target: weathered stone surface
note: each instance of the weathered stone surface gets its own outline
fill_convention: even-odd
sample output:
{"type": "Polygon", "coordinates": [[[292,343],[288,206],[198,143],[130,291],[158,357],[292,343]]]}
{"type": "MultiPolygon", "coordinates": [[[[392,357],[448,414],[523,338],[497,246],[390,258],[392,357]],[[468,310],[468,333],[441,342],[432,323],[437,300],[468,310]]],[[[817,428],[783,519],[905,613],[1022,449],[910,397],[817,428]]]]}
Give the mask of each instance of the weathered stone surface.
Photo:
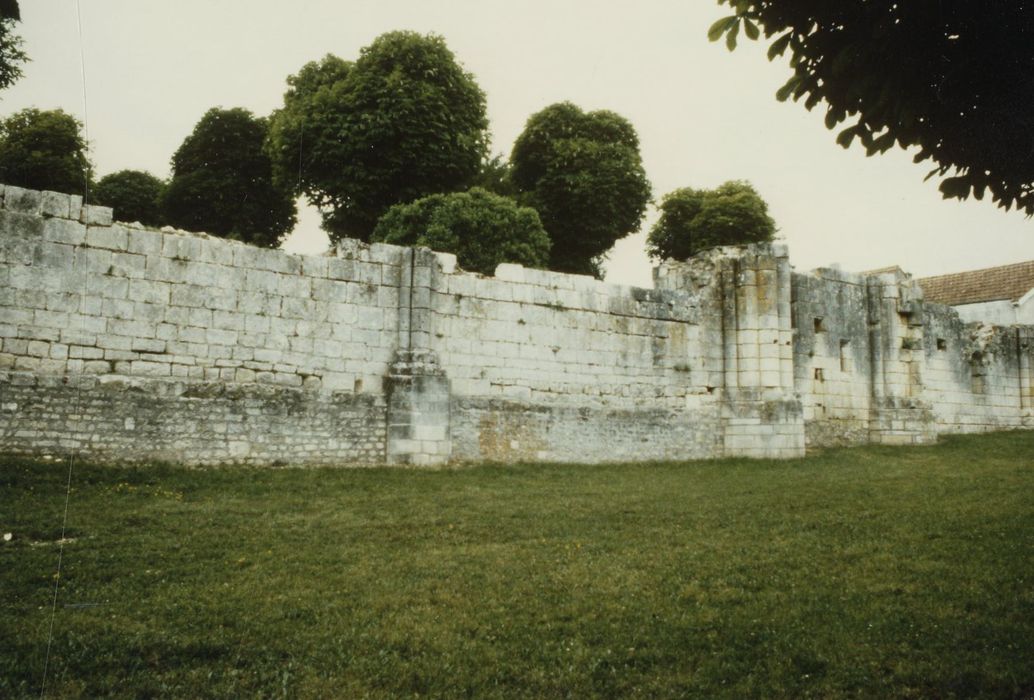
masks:
{"type": "Polygon", "coordinates": [[[626,461],[731,455],[788,457],[802,454],[806,446],[876,442],[912,444],[930,441],[940,432],[1034,426],[1034,328],[965,324],[948,308],[926,303],[910,277],[898,273],[864,276],[833,269],[793,274],[784,245],[710,250],[685,263],[667,262],[655,270],[655,290],[503,264],[491,278],[458,270],[454,255],[344,240],[334,256],[302,257],[196,234],[110,224],[110,209],[83,206],[80,197],[0,186],[0,450],[33,454],[62,447],[92,456],[132,461],[167,459],[192,463],[387,463],[415,466],[478,460],[626,461]]]}
{"type": "Polygon", "coordinates": [[[106,227],[112,225],[113,215],[113,210],[109,207],[94,205],[82,205],[78,218],[80,222],[89,226],[93,226],[106,227]]]}

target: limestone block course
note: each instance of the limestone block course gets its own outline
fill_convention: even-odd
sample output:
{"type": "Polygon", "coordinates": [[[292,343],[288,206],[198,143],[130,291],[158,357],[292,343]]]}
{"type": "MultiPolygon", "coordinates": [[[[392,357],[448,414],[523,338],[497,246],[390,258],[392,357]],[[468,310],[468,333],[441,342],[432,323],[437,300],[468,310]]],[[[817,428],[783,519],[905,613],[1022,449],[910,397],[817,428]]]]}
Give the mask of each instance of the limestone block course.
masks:
{"type": "Polygon", "coordinates": [[[346,240],[323,256],[300,256],[190,232],[113,222],[118,213],[70,195],[0,185],[0,450],[30,455],[74,450],[88,457],[132,462],[161,459],[197,464],[393,464],[418,468],[463,461],[626,461],[723,456],[793,457],[814,446],[871,442],[922,445],[942,433],[1034,426],[1034,327],[964,323],[951,308],[925,302],[920,287],[905,273],[856,274],[833,268],[795,273],[783,244],[711,249],[685,262],[667,261],[654,269],[654,289],[643,289],[505,263],[488,276],[463,271],[452,254],[346,240]]]}

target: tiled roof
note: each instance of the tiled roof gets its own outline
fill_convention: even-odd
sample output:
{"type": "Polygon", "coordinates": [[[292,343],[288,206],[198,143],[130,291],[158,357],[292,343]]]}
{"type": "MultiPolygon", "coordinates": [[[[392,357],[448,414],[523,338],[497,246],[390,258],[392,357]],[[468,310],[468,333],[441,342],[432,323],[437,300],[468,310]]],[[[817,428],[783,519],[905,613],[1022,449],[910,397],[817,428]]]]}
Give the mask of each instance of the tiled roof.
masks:
{"type": "Polygon", "coordinates": [[[1017,301],[1034,287],[1034,260],[1002,266],[958,273],[921,278],[917,280],[923,290],[926,300],[948,305],[957,305],[1002,300],[1017,301]]]}

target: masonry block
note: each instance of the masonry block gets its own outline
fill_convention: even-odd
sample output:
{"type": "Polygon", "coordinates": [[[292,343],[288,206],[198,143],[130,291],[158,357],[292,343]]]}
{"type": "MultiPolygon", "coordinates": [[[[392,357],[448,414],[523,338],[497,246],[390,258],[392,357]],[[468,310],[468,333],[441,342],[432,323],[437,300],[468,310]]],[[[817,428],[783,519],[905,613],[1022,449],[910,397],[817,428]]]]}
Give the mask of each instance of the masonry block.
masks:
{"type": "Polygon", "coordinates": [[[405,351],[397,353],[385,382],[388,432],[387,459],[389,464],[428,466],[447,462],[451,451],[449,446],[450,384],[434,353],[429,351],[405,351]]]}
{"type": "Polygon", "coordinates": [[[109,207],[94,205],[82,205],[79,217],[80,222],[89,226],[107,227],[111,225],[113,221],[113,210],[109,207]]]}

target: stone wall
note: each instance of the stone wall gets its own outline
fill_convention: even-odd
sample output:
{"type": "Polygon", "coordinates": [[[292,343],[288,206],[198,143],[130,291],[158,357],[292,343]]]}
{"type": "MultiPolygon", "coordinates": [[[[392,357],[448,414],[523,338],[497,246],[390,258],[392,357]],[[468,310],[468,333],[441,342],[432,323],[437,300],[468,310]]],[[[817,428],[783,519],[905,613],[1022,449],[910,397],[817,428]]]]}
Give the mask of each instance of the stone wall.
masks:
{"type": "Polygon", "coordinates": [[[328,256],[298,256],[198,234],[113,223],[111,211],[68,195],[0,186],[0,451],[31,454],[75,450],[94,458],[212,463],[297,464],[389,463],[418,465],[474,460],[626,461],[732,455],[794,457],[810,446],[872,441],[924,442],[945,431],[1031,426],[1031,328],[966,325],[948,308],[923,304],[918,287],[903,275],[861,276],[830,270],[793,274],[783,245],[718,250],[656,268],[654,290],[612,285],[588,278],[501,264],[492,278],[457,270],[453,255],[347,240],[328,256]]]}
{"type": "Polygon", "coordinates": [[[1034,327],[1021,325],[995,326],[979,322],[965,323],[953,308],[924,302],[921,289],[911,277],[896,271],[866,276],[821,268],[808,274],[794,274],[795,386],[803,402],[807,443],[816,446],[870,442],[919,443],[935,440],[937,433],[1034,427],[1031,387],[1034,327]]]}

